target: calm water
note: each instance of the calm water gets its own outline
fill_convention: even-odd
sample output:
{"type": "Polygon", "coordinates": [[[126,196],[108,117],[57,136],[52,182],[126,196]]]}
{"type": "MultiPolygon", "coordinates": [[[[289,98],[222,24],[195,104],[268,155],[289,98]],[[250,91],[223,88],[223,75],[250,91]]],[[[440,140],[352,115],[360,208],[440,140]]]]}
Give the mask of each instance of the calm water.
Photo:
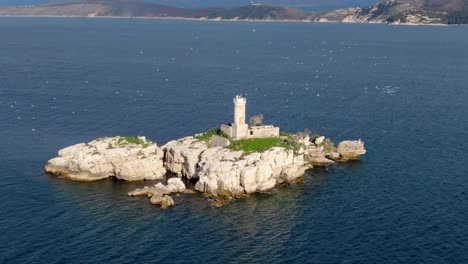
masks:
{"type": "Polygon", "coordinates": [[[1,18],[0,23],[0,132],[2,143],[0,154],[0,263],[204,263],[278,263],[468,263],[468,165],[466,158],[468,132],[468,27],[396,27],[392,26],[288,23],[223,23],[118,19],[27,19],[1,18]],[[305,129],[327,135],[336,141],[361,138],[367,143],[368,154],[361,161],[308,172],[304,182],[276,191],[272,194],[257,195],[222,208],[211,208],[200,194],[175,197],[177,206],[165,211],[153,206],[144,198],[127,198],[126,192],[145,183],[128,183],[109,179],[91,183],[74,182],[45,174],[42,167],[60,148],[104,136],[121,135],[144,135],[159,143],[198,132],[232,119],[232,97],[240,92],[249,99],[248,115],[263,113],[267,122],[275,124],[290,132],[305,129]]]}

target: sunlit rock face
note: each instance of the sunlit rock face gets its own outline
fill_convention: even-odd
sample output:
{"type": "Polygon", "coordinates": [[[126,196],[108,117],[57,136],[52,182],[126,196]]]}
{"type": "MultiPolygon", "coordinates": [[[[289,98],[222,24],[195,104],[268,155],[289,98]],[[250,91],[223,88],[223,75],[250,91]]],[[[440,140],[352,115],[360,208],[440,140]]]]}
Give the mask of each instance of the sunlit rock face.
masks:
{"type": "Polygon", "coordinates": [[[359,159],[359,155],[363,155],[367,152],[366,151],[364,147],[364,143],[360,140],[356,141],[354,141],[348,140],[350,141],[346,141],[340,142],[337,148],[336,152],[338,152],[343,159],[350,160],[354,160],[359,159]]]}
{"type": "Polygon", "coordinates": [[[128,196],[148,196],[151,203],[161,205],[164,209],[175,204],[169,195],[175,193],[185,193],[187,190],[182,178],[195,183],[194,190],[215,198],[218,205],[222,205],[233,199],[260,192],[267,192],[280,185],[298,180],[304,175],[305,171],[315,165],[330,165],[337,161],[344,161],[357,159],[366,152],[363,141],[343,141],[336,148],[331,140],[322,136],[317,136],[312,140],[306,132],[277,137],[283,146],[273,146],[260,151],[235,150],[223,141],[232,143],[230,138],[216,138],[219,144],[212,144],[212,138],[194,137],[187,137],[169,142],[161,147],[143,137],[134,138],[126,137],[101,138],[88,143],[82,143],[59,150],[59,156],[48,161],[45,171],[77,180],[89,181],[112,177],[130,181],[163,179],[167,172],[177,176],[167,180],[167,184],[159,183],[129,192],[128,196]]]}
{"type": "Polygon", "coordinates": [[[192,137],[187,137],[177,140],[171,141],[166,144],[162,148],[165,152],[165,160],[164,164],[166,169],[170,172],[182,177],[189,179],[197,177],[197,163],[199,162],[199,158],[200,154],[208,148],[208,147],[205,141],[200,141],[192,137]]]}
{"type": "Polygon", "coordinates": [[[110,137],[108,138],[101,138],[88,143],[81,143],[63,149],[58,152],[58,157],[52,159],[48,161],[45,167],[45,171],[55,174],[67,177],[74,180],[91,181],[111,177],[130,181],[147,179],[149,180],[162,179],[167,172],[163,165],[163,151],[154,143],[143,137],[136,138],[134,142],[128,142],[125,138],[119,137],[110,137]]]}
{"type": "Polygon", "coordinates": [[[235,152],[220,148],[214,148],[203,153],[199,165],[200,168],[199,179],[195,187],[198,191],[215,195],[221,192],[229,192],[236,196],[244,193],[248,194],[267,191],[282,183],[295,180],[303,175],[306,168],[302,155],[295,155],[293,150],[276,147],[261,153],[253,153],[245,155],[241,150],[235,152]]]}

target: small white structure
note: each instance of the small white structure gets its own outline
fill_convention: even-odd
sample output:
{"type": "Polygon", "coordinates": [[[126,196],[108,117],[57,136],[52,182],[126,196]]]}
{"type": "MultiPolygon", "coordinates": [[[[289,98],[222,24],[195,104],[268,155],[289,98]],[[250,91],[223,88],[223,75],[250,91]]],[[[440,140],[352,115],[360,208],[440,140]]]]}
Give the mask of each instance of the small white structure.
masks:
{"type": "Polygon", "coordinates": [[[234,139],[253,138],[279,137],[280,129],[271,125],[254,126],[250,126],[245,122],[246,112],[246,99],[238,95],[233,99],[234,105],[234,123],[225,124],[221,125],[221,130],[232,138],[234,139]]]}

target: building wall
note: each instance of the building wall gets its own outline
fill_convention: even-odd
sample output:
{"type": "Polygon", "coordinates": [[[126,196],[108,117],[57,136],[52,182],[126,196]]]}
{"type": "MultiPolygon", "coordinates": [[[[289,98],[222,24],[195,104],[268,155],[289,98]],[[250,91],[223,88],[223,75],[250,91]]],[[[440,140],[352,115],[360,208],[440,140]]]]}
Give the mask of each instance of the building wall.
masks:
{"type": "Polygon", "coordinates": [[[249,128],[247,132],[247,138],[258,138],[275,137],[279,137],[280,130],[279,127],[267,126],[256,126],[249,128]]]}
{"type": "Polygon", "coordinates": [[[249,129],[247,124],[233,124],[232,130],[233,132],[232,138],[237,139],[245,138],[247,137],[248,129],[249,129]]]}
{"type": "Polygon", "coordinates": [[[233,137],[232,127],[228,125],[224,124],[222,124],[220,128],[221,130],[222,131],[231,137],[233,137]]]}
{"type": "Polygon", "coordinates": [[[242,125],[238,125],[234,124],[231,126],[224,124],[219,128],[233,139],[252,138],[258,138],[275,137],[279,137],[280,130],[279,127],[275,127],[270,125],[266,126],[255,126],[249,128],[247,124],[242,125]]]}

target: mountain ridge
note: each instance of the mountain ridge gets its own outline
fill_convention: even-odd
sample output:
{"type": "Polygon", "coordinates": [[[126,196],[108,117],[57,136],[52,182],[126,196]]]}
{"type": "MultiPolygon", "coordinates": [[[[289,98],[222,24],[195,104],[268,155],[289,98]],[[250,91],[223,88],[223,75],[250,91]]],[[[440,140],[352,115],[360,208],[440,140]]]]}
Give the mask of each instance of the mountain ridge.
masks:
{"type": "Polygon", "coordinates": [[[388,0],[370,6],[365,8],[356,8],[342,9],[324,13],[318,18],[321,21],[348,22],[373,23],[404,24],[468,24],[468,0],[388,0]]]}
{"type": "MultiPolygon", "coordinates": [[[[312,11],[313,10],[333,10],[339,8],[355,7],[357,6],[361,7],[368,6],[380,1],[378,0],[325,0],[255,0],[254,2],[266,5],[279,6],[284,6],[301,9],[312,11]]],[[[249,5],[252,0],[146,0],[146,1],[157,4],[177,7],[186,8],[193,8],[197,9],[214,7],[223,8],[234,8],[249,5]]],[[[17,5],[20,1],[22,5],[40,5],[55,2],[66,2],[71,0],[0,0],[0,6],[8,6],[17,5]]]]}
{"type": "Polygon", "coordinates": [[[161,18],[205,19],[216,20],[244,20],[331,22],[362,23],[411,24],[468,24],[468,0],[388,0],[366,7],[346,8],[329,11],[306,11],[287,7],[256,4],[234,8],[206,8],[196,9],[168,6],[136,0],[77,0],[63,3],[55,3],[33,6],[0,7],[0,16],[61,16],[84,17],[128,17],[161,18]]]}

